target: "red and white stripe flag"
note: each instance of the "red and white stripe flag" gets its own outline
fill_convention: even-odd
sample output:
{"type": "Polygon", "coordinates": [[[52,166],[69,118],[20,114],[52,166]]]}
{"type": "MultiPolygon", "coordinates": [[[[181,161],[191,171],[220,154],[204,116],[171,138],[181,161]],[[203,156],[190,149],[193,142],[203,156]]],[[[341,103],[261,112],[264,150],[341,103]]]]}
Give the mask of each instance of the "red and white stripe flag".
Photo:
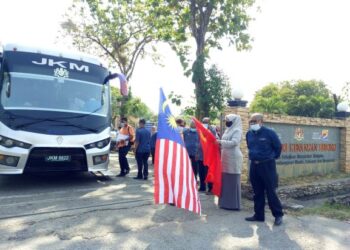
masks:
{"type": "Polygon", "coordinates": [[[201,212],[201,207],[197,189],[197,184],[193,172],[189,157],[183,141],[176,127],[175,119],[172,115],[166,101],[163,91],[161,89],[158,122],[158,127],[155,157],[155,191],[154,196],[156,204],[173,204],[177,207],[181,208],[200,214],[201,212]]]}

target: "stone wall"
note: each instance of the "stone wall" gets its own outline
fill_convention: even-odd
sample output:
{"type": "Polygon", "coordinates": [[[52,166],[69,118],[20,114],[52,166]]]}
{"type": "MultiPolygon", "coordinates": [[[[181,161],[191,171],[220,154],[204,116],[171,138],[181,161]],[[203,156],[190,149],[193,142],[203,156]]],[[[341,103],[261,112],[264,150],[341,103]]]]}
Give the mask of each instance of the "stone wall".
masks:
{"type": "MultiPolygon", "coordinates": [[[[343,120],[335,119],[331,119],[313,118],[307,117],[291,116],[271,114],[264,114],[264,122],[279,124],[302,125],[338,128],[340,129],[340,160],[339,158],[340,171],[350,173],[350,119],[343,120]]],[[[249,128],[249,120],[250,114],[248,108],[244,107],[227,107],[224,112],[224,115],[231,114],[237,114],[241,116],[243,128],[243,134],[244,136],[241,144],[241,148],[244,158],[243,168],[247,171],[248,163],[248,152],[245,139],[245,135],[249,128]]]]}

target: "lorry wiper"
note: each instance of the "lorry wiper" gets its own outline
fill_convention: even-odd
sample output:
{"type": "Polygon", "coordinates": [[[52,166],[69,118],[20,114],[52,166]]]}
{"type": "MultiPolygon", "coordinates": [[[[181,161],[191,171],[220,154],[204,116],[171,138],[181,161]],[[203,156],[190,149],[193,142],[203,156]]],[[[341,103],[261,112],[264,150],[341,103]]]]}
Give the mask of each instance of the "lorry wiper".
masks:
{"type": "Polygon", "coordinates": [[[66,122],[64,121],[52,119],[40,119],[30,118],[28,119],[32,119],[35,121],[25,123],[15,126],[15,129],[18,129],[26,127],[34,124],[41,123],[46,121],[53,122],[66,122]]]}
{"type": "Polygon", "coordinates": [[[60,126],[70,126],[82,129],[88,131],[96,133],[99,131],[96,129],[94,129],[71,123],[70,122],[57,119],[40,119],[38,120],[22,124],[15,127],[15,129],[18,129],[26,127],[31,125],[40,123],[48,121],[51,122],[59,122],[64,124],[57,124],[60,126]]]}
{"type": "Polygon", "coordinates": [[[84,127],[80,125],[70,124],[63,124],[58,126],[67,126],[67,127],[69,126],[78,128],[84,130],[89,131],[95,133],[99,132],[98,131],[97,129],[87,128],[89,127],[84,127]]]}
{"type": "Polygon", "coordinates": [[[16,119],[17,118],[22,118],[26,119],[33,120],[40,122],[43,120],[45,121],[49,120],[50,121],[61,121],[78,118],[81,118],[89,116],[97,112],[102,109],[103,106],[102,105],[90,112],[85,114],[76,115],[61,117],[54,118],[48,119],[36,118],[28,116],[22,115],[14,115],[12,112],[8,111],[4,111],[3,114],[6,114],[12,120],[16,119]]]}

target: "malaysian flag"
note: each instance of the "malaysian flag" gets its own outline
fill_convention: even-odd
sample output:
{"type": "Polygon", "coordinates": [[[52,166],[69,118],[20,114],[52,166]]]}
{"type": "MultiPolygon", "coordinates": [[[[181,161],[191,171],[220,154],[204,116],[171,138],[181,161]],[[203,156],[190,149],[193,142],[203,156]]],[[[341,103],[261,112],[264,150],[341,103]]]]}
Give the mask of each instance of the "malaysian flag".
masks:
{"type": "Polygon", "coordinates": [[[201,207],[197,189],[196,181],[193,173],[190,160],[183,141],[179,133],[176,129],[177,125],[176,124],[175,117],[172,115],[162,89],[160,89],[160,99],[158,119],[158,130],[155,155],[155,189],[154,196],[156,204],[173,204],[177,207],[181,208],[200,214],[201,212],[201,207]]]}

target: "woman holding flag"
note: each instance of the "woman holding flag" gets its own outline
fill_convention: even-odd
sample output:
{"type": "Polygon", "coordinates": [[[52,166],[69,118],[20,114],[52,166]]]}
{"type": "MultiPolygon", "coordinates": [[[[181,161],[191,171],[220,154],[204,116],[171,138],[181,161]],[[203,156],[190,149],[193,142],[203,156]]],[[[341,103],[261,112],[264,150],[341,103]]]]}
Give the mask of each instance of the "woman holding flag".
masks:
{"type": "Polygon", "coordinates": [[[234,114],[230,114],[225,116],[225,120],[226,128],[221,140],[217,140],[221,147],[222,178],[222,184],[221,195],[219,198],[219,207],[225,209],[236,210],[240,210],[241,202],[241,182],[240,184],[242,166],[243,162],[243,157],[242,153],[240,149],[240,143],[242,139],[242,124],[240,116],[234,114]]]}

